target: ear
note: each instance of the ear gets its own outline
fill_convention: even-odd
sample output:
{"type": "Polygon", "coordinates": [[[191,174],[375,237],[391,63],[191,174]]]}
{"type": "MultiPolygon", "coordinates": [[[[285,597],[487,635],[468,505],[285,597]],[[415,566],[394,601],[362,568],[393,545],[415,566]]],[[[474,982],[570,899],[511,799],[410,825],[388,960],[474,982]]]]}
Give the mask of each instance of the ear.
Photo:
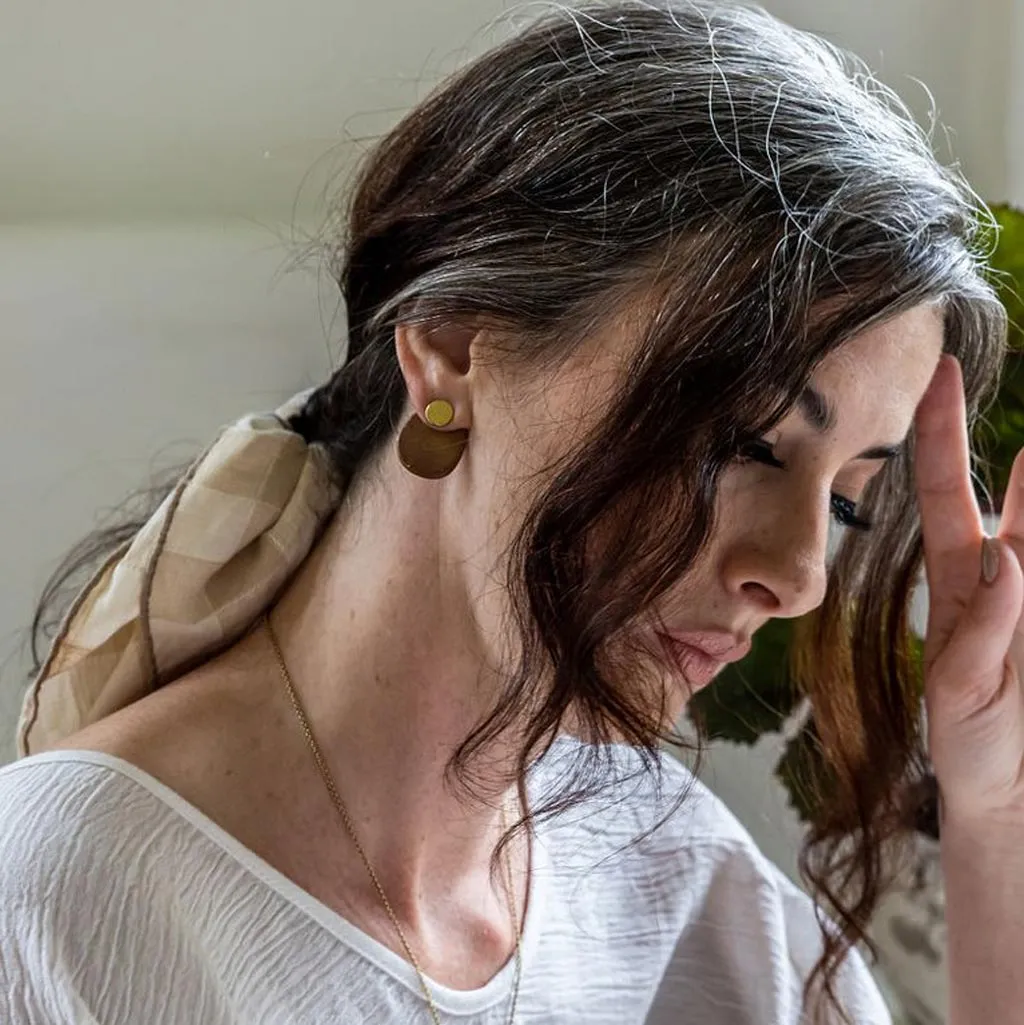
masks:
{"type": "Polygon", "coordinates": [[[471,393],[472,345],[478,334],[477,329],[454,323],[432,328],[426,325],[399,323],[395,330],[395,343],[398,360],[415,414],[421,415],[428,404],[435,399],[445,399],[454,406],[455,415],[450,428],[471,428],[471,393]]]}

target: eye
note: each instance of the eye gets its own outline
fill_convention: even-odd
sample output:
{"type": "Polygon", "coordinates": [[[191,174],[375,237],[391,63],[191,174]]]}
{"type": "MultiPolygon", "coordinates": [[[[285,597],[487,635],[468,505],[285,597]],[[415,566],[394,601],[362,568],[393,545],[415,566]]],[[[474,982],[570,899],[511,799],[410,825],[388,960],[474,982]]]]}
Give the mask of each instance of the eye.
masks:
{"type": "Polygon", "coordinates": [[[871,522],[859,517],[856,512],[856,505],[848,498],[833,492],[831,496],[831,504],[832,514],[836,522],[844,526],[863,531],[870,530],[872,526],[871,522]]]}
{"type": "Polygon", "coordinates": [[[737,459],[741,462],[748,462],[755,461],[784,470],[786,464],[776,458],[772,445],[762,440],[756,440],[741,445],[738,451],[737,459]]]}
{"type": "MultiPolygon", "coordinates": [[[[855,503],[850,499],[833,491],[831,495],[831,512],[835,521],[842,526],[864,531],[871,529],[872,524],[857,515],[855,503]]],[[[759,462],[780,469],[786,469],[786,464],[775,456],[772,445],[762,440],[756,440],[744,444],[738,449],[737,460],[741,462],[759,462]]]]}

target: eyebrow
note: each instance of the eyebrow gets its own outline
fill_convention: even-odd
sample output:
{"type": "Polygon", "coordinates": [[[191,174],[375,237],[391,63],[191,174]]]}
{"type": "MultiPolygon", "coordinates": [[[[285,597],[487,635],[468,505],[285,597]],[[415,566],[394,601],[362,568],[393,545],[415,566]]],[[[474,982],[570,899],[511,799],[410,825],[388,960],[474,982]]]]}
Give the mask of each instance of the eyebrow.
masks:
{"type": "MultiPolygon", "coordinates": [[[[810,426],[820,433],[824,433],[836,425],[837,419],[835,407],[819,392],[810,386],[806,386],[798,400],[798,408],[810,426]]],[[[897,444],[877,446],[867,449],[859,454],[855,459],[874,460],[890,459],[900,454],[905,449],[906,440],[897,444]]]]}

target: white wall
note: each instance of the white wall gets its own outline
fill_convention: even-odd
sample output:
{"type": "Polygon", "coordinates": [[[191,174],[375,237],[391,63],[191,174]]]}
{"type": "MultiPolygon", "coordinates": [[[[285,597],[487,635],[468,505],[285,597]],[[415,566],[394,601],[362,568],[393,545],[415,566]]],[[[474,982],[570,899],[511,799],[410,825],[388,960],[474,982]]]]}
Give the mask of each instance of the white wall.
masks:
{"type": "Polygon", "coordinates": [[[1,446],[0,575],[0,761],[13,752],[13,718],[28,656],[23,637],[33,602],[58,558],[125,495],[149,480],[154,470],[184,462],[208,441],[219,426],[249,410],[270,409],[286,396],[321,380],[330,370],[330,351],[338,352],[337,299],[312,271],[287,271],[288,248],[265,231],[211,224],[149,225],[84,227],[59,225],[0,228],[0,303],[4,324],[0,402],[6,443],[1,446]]]}
{"type": "MultiPolygon", "coordinates": [[[[4,0],[0,35],[0,220],[99,218],[238,216],[291,221],[292,203],[303,175],[346,133],[363,137],[392,122],[399,110],[417,100],[435,73],[451,67],[482,26],[502,9],[500,0],[179,0],[172,3],[139,3],[132,0],[4,0]]],[[[327,167],[318,167],[305,191],[312,202],[327,167]]]]}
{"type": "MultiPolygon", "coordinates": [[[[290,220],[296,191],[304,175],[317,164],[302,193],[312,203],[333,160],[316,164],[343,134],[367,136],[387,124],[465,54],[479,50],[489,38],[483,27],[512,3],[506,0],[181,0],[173,4],[141,4],[125,0],[4,0],[0,34],[0,223],[36,219],[225,216],[290,220]]],[[[861,53],[920,110],[925,96],[906,77],[915,75],[928,83],[948,124],[957,132],[959,153],[985,193],[1000,199],[1006,188],[1006,91],[1013,41],[1013,0],[767,0],[767,6],[786,19],[861,53]]]]}
{"type": "Polygon", "coordinates": [[[950,147],[941,133],[935,139],[943,159],[958,158],[976,187],[989,202],[1005,199],[1008,191],[1007,122],[1009,104],[1008,89],[1014,55],[1022,52],[1012,39],[1014,12],[1021,0],[822,0],[767,0],[765,6],[781,17],[860,55],[897,91],[925,124],[930,105],[928,90],[933,96],[939,116],[951,132],[950,147]]]}
{"type": "Polygon", "coordinates": [[[1019,206],[1024,207],[1024,0],[1014,0],[1010,30],[1008,35],[1012,49],[1017,58],[1010,63],[1010,86],[1008,91],[1006,125],[1007,146],[1008,194],[1010,200],[1019,206]]]}

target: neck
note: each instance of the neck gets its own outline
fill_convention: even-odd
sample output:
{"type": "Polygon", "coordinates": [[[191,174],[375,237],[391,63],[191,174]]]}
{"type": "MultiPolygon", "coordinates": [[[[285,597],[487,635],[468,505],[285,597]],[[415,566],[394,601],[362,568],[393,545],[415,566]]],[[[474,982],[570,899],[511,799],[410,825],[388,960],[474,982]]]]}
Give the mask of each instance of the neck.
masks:
{"type": "Polygon", "coordinates": [[[272,611],[272,626],[291,678],[368,857],[396,909],[410,921],[419,916],[424,895],[489,874],[491,857],[502,830],[501,805],[510,808],[510,821],[519,810],[507,786],[513,761],[510,749],[489,750],[487,764],[493,786],[470,797],[452,784],[447,770],[453,754],[490,707],[496,685],[479,642],[464,587],[460,587],[457,569],[440,558],[442,515],[424,515],[423,502],[441,502],[436,484],[412,479],[394,481],[385,499],[381,489],[352,489],[324,535],[272,611]]]}

